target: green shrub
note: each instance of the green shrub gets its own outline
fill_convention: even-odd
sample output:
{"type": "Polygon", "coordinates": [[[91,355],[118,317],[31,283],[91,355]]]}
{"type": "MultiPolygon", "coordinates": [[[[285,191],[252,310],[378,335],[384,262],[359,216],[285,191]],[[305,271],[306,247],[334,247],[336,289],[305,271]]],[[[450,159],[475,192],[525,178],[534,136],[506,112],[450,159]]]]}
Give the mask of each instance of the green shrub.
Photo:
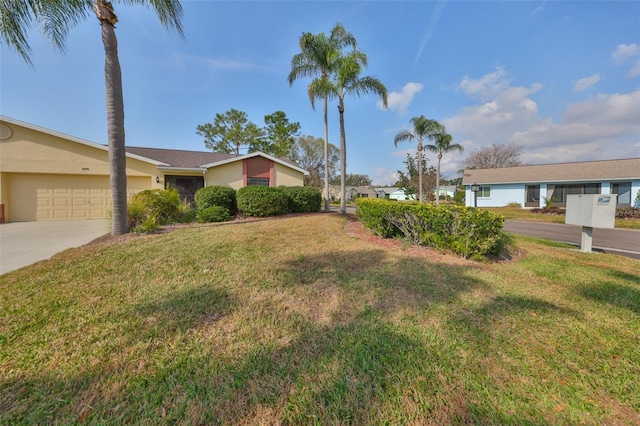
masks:
{"type": "Polygon", "coordinates": [[[433,247],[442,250],[449,250],[465,258],[481,258],[499,253],[505,248],[506,236],[502,231],[504,218],[489,211],[453,205],[443,205],[421,204],[416,202],[404,203],[395,203],[384,199],[357,199],[356,215],[365,226],[380,236],[387,237],[403,236],[413,243],[433,247]]]}
{"type": "Polygon", "coordinates": [[[176,214],[179,208],[180,202],[177,190],[173,189],[150,189],[141,191],[133,195],[130,200],[129,204],[132,210],[130,215],[130,227],[135,227],[142,218],[142,222],[153,215],[157,224],[164,224],[173,221],[176,214]],[[135,226],[131,226],[132,218],[135,226]]]}
{"type": "Polygon", "coordinates": [[[454,203],[460,205],[464,205],[465,203],[465,191],[463,190],[458,190],[454,195],[453,199],[454,203]]]}
{"type": "Polygon", "coordinates": [[[176,212],[174,216],[174,221],[181,223],[188,223],[192,222],[196,220],[196,211],[192,208],[191,203],[185,201],[181,201],[176,212]]]}
{"type": "Polygon", "coordinates": [[[280,188],[261,186],[248,186],[238,190],[237,195],[237,206],[239,211],[247,216],[255,216],[262,217],[278,215],[289,213],[289,198],[285,192],[280,188]]]}
{"type": "Polygon", "coordinates": [[[315,187],[306,187],[300,186],[286,187],[280,187],[289,198],[289,211],[293,213],[301,213],[318,212],[321,208],[323,199],[320,190],[315,187]]]}
{"type": "Polygon", "coordinates": [[[197,210],[203,210],[209,207],[216,206],[224,207],[230,214],[234,214],[237,210],[236,201],[236,191],[232,188],[224,186],[207,186],[197,190],[194,196],[194,200],[197,210]]]}
{"type": "Polygon", "coordinates": [[[219,206],[214,205],[198,211],[197,214],[197,218],[198,222],[202,223],[217,222],[229,221],[232,217],[229,212],[225,207],[219,206]]]}
{"type": "Polygon", "coordinates": [[[127,205],[127,210],[129,227],[132,231],[141,224],[148,217],[146,205],[140,200],[130,199],[127,205]]]}

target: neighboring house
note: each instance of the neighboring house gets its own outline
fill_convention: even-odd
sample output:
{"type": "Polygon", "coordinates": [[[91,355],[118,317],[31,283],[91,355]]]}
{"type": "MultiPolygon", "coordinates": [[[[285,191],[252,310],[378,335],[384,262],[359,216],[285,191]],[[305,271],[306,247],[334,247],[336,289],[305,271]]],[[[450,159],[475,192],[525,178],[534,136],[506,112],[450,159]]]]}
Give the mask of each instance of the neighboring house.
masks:
{"type": "Polygon", "coordinates": [[[359,186],[355,187],[352,187],[353,190],[355,194],[355,197],[362,198],[378,198],[378,194],[375,189],[370,186],[359,186]]]}
{"type": "MultiPolygon", "coordinates": [[[[448,198],[452,198],[455,194],[456,190],[456,186],[454,185],[450,185],[446,186],[441,186],[439,190],[439,194],[442,198],[444,196],[448,198]]],[[[435,191],[434,189],[434,193],[435,195],[435,191]]]]}
{"type": "Polygon", "coordinates": [[[378,198],[383,198],[402,201],[414,200],[416,199],[415,195],[406,195],[404,188],[392,187],[384,187],[382,188],[375,188],[378,194],[378,198]]]}
{"type": "Polygon", "coordinates": [[[474,202],[480,207],[500,207],[515,202],[524,207],[544,207],[547,201],[556,206],[565,206],[568,194],[618,194],[617,202],[619,206],[629,206],[633,204],[640,187],[640,158],[522,166],[491,169],[465,169],[463,178],[466,194],[466,206],[474,206],[474,202]],[[476,183],[479,187],[475,199],[470,187],[476,183]]]}
{"type": "MultiPolygon", "coordinates": [[[[107,146],[91,142],[9,118],[0,116],[0,221],[27,221],[106,218],[110,217],[111,197],[107,146]]],[[[164,149],[127,147],[127,188],[130,194],[145,189],[177,188],[181,198],[191,201],[196,190],[204,186],[221,185],[238,189],[248,185],[283,186],[302,186],[307,172],[289,161],[258,153],[237,156],[230,154],[164,149]]]]}

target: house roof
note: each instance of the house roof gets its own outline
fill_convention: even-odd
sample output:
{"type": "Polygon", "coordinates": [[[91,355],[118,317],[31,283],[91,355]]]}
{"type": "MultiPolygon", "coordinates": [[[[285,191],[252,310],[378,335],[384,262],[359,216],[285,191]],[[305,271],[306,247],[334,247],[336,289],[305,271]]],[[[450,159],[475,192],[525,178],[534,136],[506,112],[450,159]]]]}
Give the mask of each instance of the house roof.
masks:
{"type": "Polygon", "coordinates": [[[232,158],[236,158],[235,154],[219,153],[214,153],[210,151],[190,151],[184,150],[166,149],[139,147],[134,147],[126,146],[126,152],[158,161],[168,166],[183,168],[197,168],[210,163],[215,163],[232,158]]]}
{"type": "Polygon", "coordinates": [[[562,163],[486,169],[465,169],[462,183],[466,185],[474,183],[482,184],[497,183],[523,183],[528,182],[532,183],[551,182],[575,182],[601,180],[640,179],[640,158],[631,158],[629,159],[606,160],[582,162],[562,163]]]}

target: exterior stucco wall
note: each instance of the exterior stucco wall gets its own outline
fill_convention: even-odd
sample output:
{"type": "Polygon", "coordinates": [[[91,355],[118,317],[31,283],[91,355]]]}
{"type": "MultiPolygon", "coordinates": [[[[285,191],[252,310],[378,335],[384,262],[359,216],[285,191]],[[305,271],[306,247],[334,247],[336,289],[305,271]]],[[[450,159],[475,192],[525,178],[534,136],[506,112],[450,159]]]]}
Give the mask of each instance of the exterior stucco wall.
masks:
{"type": "MultiPolygon", "coordinates": [[[[7,124],[13,134],[6,140],[0,141],[0,168],[3,172],[65,174],[92,175],[109,175],[108,150],[79,143],[59,137],[12,124],[7,124]]],[[[157,175],[156,166],[133,158],[127,158],[127,176],[153,176],[153,184],[157,175]]]]}
{"type": "MultiPolygon", "coordinates": [[[[488,197],[477,196],[477,207],[502,207],[514,202],[524,205],[525,199],[525,188],[524,184],[482,184],[481,186],[490,186],[490,196],[488,197]]],[[[465,205],[469,207],[474,207],[474,194],[468,185],[465,191],[465,205]]]]}
{"type": "Polygon", "coordinates": [[[303,173],[280,164],[274,162],[274,179],[275,181],[273,186],[304,186],[304,175],[303,173]]]}
{"type": "Polygon", "coordinates": [[[215,185],[228,186],[236,190],[237,190],[243,187],[243,167],[241,161],[235,161],[233,162],[214,167],[208,169],[204,177],[205,182],[205,186],[211,186],[215,185]]]}
{"type": "MultiPolygon", "coordinates": [[[[477,197],[477,207],[501,207],[505,206],[511,202],[517,202],[524,206],[526,194],[525,193],[526,184],[483,184],[480,186],[490,186],[490,197],[477,197]]],[[[601,194],[609,194],[611,191],[611,184],[619,182],[631,182],[631,206],[634,206],[634,201],[640,190],[640,180],[622,179],[618,180],[588,181],[590,183],[601,183],[601,194]]],[[[548,183],[540,183],[540,205],[537,207],[544,207],[545,204],[544,199],[549,197],[548,188],[549,183],[558,185],[567,184],[576,184],[576,182],[550,182],[548,183]]],[[[474,206],[474,196],[468,184],[465,191],[465,202],[466,206],[474,206]]]]}

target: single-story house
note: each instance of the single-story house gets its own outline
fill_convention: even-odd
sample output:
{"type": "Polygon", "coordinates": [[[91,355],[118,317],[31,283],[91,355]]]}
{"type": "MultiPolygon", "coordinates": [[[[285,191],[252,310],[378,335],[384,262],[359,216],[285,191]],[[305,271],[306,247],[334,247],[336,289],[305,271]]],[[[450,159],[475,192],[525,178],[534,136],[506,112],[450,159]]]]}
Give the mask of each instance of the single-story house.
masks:
{"type": "MultiPolygon", "coordinates": [[[[0,222],[109,218],[111,205],[110,174],[107,146],[88,141],[6,117],[0,116],[0,222]]],[[[291,162],[259,152],[238,156],[232,154],[152,148],[126,147],[126,161],[127,189],[130,194],[146,189],[176,188],[182,198],[191,201],[196,190],[204,186],[223,185],[238,189],[248,185],[283,186],[302,186],[307,172],[291,162]]]]}
{"type": "Polygon", "coordinates": [[[383,198],[403,201],[412,200],[416,199],[415,195],[406,195],[404,188],[392,187],[379,187],[375,189],[378,194],[378,198],[383,198]]]}
{"type": "Polygon", "coordinates": [[[466,189],[466,206],[489,207],[500,207],[512,203],[518,203],[524,207],[544,207],[547,202],[562,207],[566,205],[567,194],[618,194],[617,200],[618,206],[633,206],[637,195],[640,190],[640,158],[629,158],[626,159],[534,165],[488,169],[465,169],[462,182],[466,189]],[[472,192],[472,185],[477,185],[477,193],[472,192]]]}

